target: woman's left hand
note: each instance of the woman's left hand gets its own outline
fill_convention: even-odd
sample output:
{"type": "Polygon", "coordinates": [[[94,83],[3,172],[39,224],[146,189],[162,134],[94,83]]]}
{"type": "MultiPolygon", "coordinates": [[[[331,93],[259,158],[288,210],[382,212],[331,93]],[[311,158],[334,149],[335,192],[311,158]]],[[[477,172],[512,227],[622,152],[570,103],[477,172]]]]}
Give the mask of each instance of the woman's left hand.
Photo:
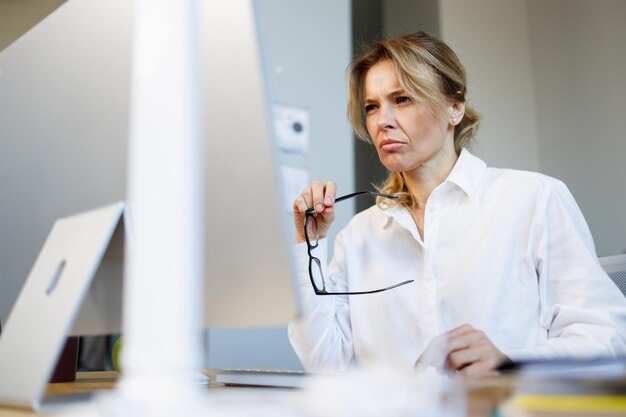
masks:
{"type": "Polygon", "coordinates": [[[465,324],[434,338],[416,362],[416,369],[431,366],[438,368],[445,368],[449,371],[456,371],[468,378],[496,375],[498,367],[510,360],[507,356],[500,352],[483,331],[476,329],[470,325],[465,324]]]}

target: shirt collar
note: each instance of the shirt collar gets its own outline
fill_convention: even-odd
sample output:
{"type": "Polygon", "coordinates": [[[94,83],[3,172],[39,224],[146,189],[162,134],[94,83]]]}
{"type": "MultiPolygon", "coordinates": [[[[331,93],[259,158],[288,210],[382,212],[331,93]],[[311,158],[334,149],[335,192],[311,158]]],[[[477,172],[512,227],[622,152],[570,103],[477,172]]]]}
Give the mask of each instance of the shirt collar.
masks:
{"type": "MultiPolygon", "coordinates": [[[[448,182],[454,184],[458,187],[471,199],[475,198],[476,191],[484,173],[488,167],[485,162],[479,158],[471,154],[467,149],[463,148],[453,168],[444,183],[448,182]]],[[[384,226],[389,225],[393,217],[402,223],[411,223],[412,219],[406,209],[403,206],[397,205],[384,210],[386,216],[384,226]]]]}
{"type": "Polygon", "coordinates": [[[452,170],[446,180],[457,185],[460,189],[464,191],[469,198],[473,199],[481,179],[487,168],[486,163],[479,158],[471,154],[467,149],[463,148],[452,170]]]}

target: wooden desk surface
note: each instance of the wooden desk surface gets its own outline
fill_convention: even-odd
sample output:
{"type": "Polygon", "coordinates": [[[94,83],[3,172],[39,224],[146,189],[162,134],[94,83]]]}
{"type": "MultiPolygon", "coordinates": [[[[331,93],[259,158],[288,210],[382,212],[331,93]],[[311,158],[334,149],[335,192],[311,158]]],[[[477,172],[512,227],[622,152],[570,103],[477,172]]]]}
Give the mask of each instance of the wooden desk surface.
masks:
{"type": "Polygon", "coordinates": [[[119,374],[113,371],[104,371],[102,372],[78,372],[76,380],[72,382],[60,383],[51,383],[46,390],[46,395],[58,395],[91,392],[107,389],[111,389],[115,387],[119,374]]]}
{"type": "MultiPolygon", "coordinates": [[[[508,381],[494,379],[468,383],[468,412],[467,417],[491,417],[499,404],[510,392],[508,381]]],[[[117,372],[79,372],[75,382],[49,384],[45,395],[59,395],[92,392],[115,388],[118,377],[117,372]]],[[[36,413],[32,411],[7,408],[0,406],[0,417],[18,417],[49,416],[51,413],[42,412],[36,413]]],[[[208,370],[206,373],[211,376],[212,371],[208,370]]]]}

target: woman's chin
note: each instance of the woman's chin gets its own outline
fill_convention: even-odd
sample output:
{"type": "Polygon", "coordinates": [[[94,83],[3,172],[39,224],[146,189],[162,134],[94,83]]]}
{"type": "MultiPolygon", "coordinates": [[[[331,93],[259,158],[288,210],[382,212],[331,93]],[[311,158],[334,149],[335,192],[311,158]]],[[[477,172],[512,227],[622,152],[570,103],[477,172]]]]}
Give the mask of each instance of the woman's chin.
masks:
{"type": "Polygon", "coordinates": [[[393,173],[397,173],[406,171],[411,168],[405,163],[407,162],[401,161],[396,158],[390,157],[392,158],[381,158],[381,163],[389,172],[393,173]]]}

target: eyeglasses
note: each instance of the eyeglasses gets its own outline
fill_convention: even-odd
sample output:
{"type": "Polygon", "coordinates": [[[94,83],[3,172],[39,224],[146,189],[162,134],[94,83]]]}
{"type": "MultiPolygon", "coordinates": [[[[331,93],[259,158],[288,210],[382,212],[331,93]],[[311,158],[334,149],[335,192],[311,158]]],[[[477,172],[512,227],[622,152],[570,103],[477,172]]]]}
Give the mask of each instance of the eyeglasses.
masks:
{"type": "MultiPolygon", "coordinates": [[[[304,231],[308,249],[309,263],[309,276],[316,295],[357,295],[378,293],[392,289],[415,281],[413,280],[407,280],[388,287],[365,291],[347,292],[330,292],[326,290],[326,285],[320,260],[312,254],[312,250],[318,247],[319,241],[318,227],[315,217],[315,208],[310,208],[305,212],[304,227],[304,231]],[[310,228],[311,234],[308,233],[310,228]]],[[[391,195],[370,191],[362,191],[343,196],[335,199],[335,203],[354,197],[361,195],[367,195],[392,199],[396,199],[399,197],[391,195]]]]}

